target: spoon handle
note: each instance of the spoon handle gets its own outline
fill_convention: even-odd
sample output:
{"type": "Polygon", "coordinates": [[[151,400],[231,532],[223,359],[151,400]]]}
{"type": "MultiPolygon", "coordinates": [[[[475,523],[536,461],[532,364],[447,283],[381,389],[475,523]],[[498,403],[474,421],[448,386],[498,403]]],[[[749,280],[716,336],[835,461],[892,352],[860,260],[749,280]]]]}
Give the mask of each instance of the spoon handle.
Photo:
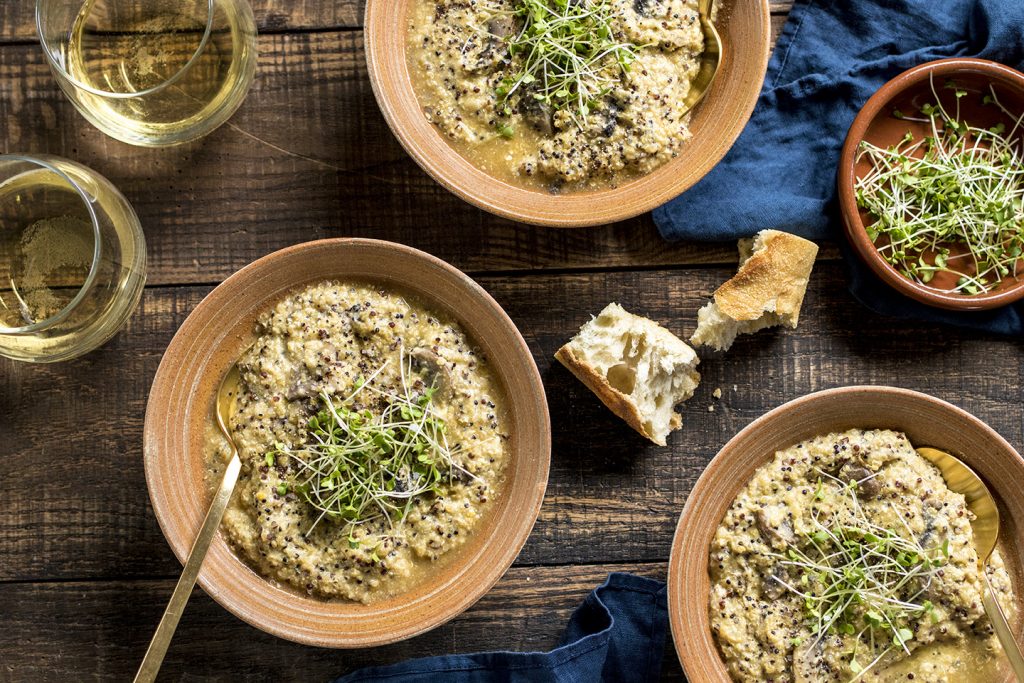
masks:
{"type": "Polygon", "coordinates": [[[205,518],[187,559],[182,573],[149,646],[135,678],[135,683],[151,683],[155,680],[182,614],[196,582],[200,568],[219,526],[240,472],[240,460],[236,450],[227,465],[218,491],[205,518]]]}
{"type": "Polygon", "coordinates": [[[988,617],[1007,657],[1018,681],[1024,683],[1024,657],[1014,636],[1010,625],[1000,605],[997,600],[986,572],[983,569],[982,573],[985,583],[985,588],[983,598],[983,604],[988,617]]]}

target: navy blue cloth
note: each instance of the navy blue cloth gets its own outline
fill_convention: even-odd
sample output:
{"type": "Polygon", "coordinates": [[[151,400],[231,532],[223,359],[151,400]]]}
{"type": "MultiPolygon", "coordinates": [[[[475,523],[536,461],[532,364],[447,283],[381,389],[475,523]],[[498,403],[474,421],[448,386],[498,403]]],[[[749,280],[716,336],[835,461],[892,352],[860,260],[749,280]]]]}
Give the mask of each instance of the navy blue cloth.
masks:
{"type": "Polygon", "coordinates": [[[573,614],[558,647],[547,653],[490,652],[466,655],[451,655],[417,659],[389,666],[367,668],[336,679],[334,683],[556,683],[640,683],[659,680],[668,624],[665,583],[659,581],[622,573],[611,573],[604,584],[594,590],[573,614]]]}
{"type": "MultiPolygon", "coordinates": [[[[1024,0],[796,0],[769,64],[765,82],[753,116],[729,154],[706,177],[685,194],[654,211],[655,222],[666,239],[720,241],[747,237],[767,227],[815,238],[841,238],[835,175],[842,144],[856,113],[878,88],[902,71],[931,60],[956,56],[976,56],[1024,69],[1024,0]]],[[[857,299],[877,312],[1009,334],[1024,334],[1024,306],[1008,307],[994,313],[950,314],[903,298],[880,282],[850,253],[846,260],[851,271],[851,290],[857,299]]]]}

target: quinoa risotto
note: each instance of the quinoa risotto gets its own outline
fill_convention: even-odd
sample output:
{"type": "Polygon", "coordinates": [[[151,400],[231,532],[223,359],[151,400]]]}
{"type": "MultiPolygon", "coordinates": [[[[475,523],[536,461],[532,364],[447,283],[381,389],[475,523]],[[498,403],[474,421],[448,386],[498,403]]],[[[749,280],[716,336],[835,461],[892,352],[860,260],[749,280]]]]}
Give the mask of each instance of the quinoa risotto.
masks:
{"type": "Polygon", "coordinates": [[[674,157],[690,136],[686,97],[698,72],[705,43],[695,0],[417,0],[410,14],[408,61],[423,112],[461,154],[487,173],[516,185],[554,192],[608,187],[647,173],[674,157]],[[544,70],[526,74],[537,40],[561,41],[558,52],[575,51],[580,76],[563,85],[547,85],[560,99],[545,96],[544,70]],[[524,28],[530,13],[546,13],[548,22],[570,13],[579,32],[567,45],[565,35],[532,38],[524,28]],[[580,45],[580,35],[605,35],[605,43],[580,45]],[[594,83],[578,104],[561,107],[589,83],[594,83]],[[587,50],[605,55],[583,67],[578,65],[587,50]]]}
{"type": "MultiPolygon", "coordinates": [[[[466,542],[501,492],[509,452],[503,398],[486,360],[458,324],[397,293],[367,284],[323,282],[288,295],[258,319],[255,345],[240,358],[241,387],[231,427],[242,460],[242,474],[221,526],[234,550],[264,577],[315,596],[368,602],[404,591],[433,571],[466,542]],[[354,490],[348,475],[360,478],[362,489],[354,490]],[[371,485],[380,489],[373,497],[362,494],[371,485]]],[[[226,446],[210,427],[210,485],[221,477],[226,446]]]]}
{"type": "MultiPolygon", "coordinates": [[[[997,664],[1002,652],[982,606],[983,580],[972,540],[971,517],[962,495],[949,491],[938,469],[919,455],[904,435],[890,430],[855,430],[814,438],[776,453],[772,461],[760,468],[729,508],[712,541],[709,568],[711,588],[709,609],[713,634],[733,680],[746,682],[913,681],[917,683],[956,683],[998,680],[997,664]]],[[[1014,607],[1011,581],[997,550],[988,564],[988,576],[1004,609],[1014,607]]]]}

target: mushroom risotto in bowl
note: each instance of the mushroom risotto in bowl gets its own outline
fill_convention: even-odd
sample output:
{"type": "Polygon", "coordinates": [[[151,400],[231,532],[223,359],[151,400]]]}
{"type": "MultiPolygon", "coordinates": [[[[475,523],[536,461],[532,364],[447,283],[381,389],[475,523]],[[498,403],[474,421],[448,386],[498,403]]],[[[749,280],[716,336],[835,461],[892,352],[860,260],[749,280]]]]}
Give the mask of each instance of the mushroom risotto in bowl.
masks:
{"type": "Polygon", "coordinates": [[[1016,594],[1022,559],[1020,520],[1024,520],[1024,505],[1009,489],[1009,483],[1024,476],[1024,462],[1011,446],[977,419],[942,401],[911,391],[879,387],[851,387],[812,394],[768,413],[735,436],[711,463],[688,500],[676,534],[669,576],[670,612],[678,652],[688,675],[700,680],[793,682],[914,681],[932,683],[1009,681],[1004,656],[981,602],[987,581],[1017,632],[1020,628],[1016,594]],[[988,482],[1004,513],[997,548],[982,569],[973,543],[972,514],[961,494],[951,491],[939,470],[915,450],[926,445],[956,454],[988,482]]]}
{"type": "Polygon", "coordinates": [[[726,152],[751,114],[767,64],[770,26],[767,0],[715,0],[704,15],[722,39],[722,52],[707,35],[698,0],[368,0],[365,19],[367,60],[375,95],[394,134],[424,169],[462,198],[495,213],[528,222],[559,226],[590,225],[634,216],[669,200],[700,179],[726,152]],[[693,106],[698,91],[707,95],[693,106]]]}
{"type": "Polygon", "coordinates": [[[461,154],[504,181],[549,192],[568,192],[614,186],[651,171],[677,155],[690,136],[688,97],[699,71],[706,46],[696,0],[477,0],[417,0],[409,20],[409,66],[424,114],[461,154]]]}
{"type": "Polygon", "coordinates": [[[537,517],[546,485],[550,447],[548,413],[540,378],[524,340],[502,310],[477,284],[451,266],[406,246],[372,240],[326,240],[289,248],[253,263],[218,286],[186,320],[165,354],[152,389],[145,429],[147,483],[157,518],[177,557],[185,557],[221,477],[229,449],[214,424],[213,401],[222,377],[237,362],[239,377],[230,430],[243,465],[220,530],[200,571],[199,582],[213,598],[247,622],[281,637],[319,646],[362,647],[403,639],[437,626],[470,606],[496,582],[516,557],[537,517]]]}
{"type": "MultiPolygon", "coordinates": [[[[230,544],[258,573],[308,595],[370,602],[397,595],[443,566],[473,534],[502,493],[509,448],[506,400],[487,360],[459,324],[391,287],[329,280],[311,284],[288,294],[257,319],[255,343],[239,360],[241,379],[231,428],[244,468],[222,525],[230,544]]],[[[209,454],[210,496],[216,491],[231,453],[211,418],[209,454]]]]}

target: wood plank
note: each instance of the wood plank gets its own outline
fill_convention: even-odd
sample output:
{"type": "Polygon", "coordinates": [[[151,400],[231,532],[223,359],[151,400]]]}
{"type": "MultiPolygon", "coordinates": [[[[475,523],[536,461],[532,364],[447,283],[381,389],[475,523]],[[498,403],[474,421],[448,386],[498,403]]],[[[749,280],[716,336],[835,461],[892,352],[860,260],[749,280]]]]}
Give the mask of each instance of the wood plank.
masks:
{"type": "MultiPolygon", "coordinates": [[[[850,384],[892,384],[922,390],[953,402],[980,416],[1018,447],[1024,444],[1020,395],[1023,346],[983,335],[902,323],[868,314],[846,292],[840,265],[820,263],[812,280],[800,329],[793,332],[768,331],[740,339],[727,357],[708,355],[700,368],[705,380],[684,411],[685,428],[663,449],[648,443],[615,418],[561,366],[551,360],[553,352],[592,314],[614,299],[686,336],[693,330],[696,311],[731,270],[723,268],[479,278],[521,328],[538,362],[548,393],[554,436],[550,484],[540,519],[518,562],[525,565],[666,560],[674,528],[686,497],[706,463],[735,432],[768,409],[817,389],[850,384]],[[724,391],[720,402],[710,396],[718,386],[724,391]]],[[[0,501],[0,547],[5,548],[0,580],[171,577],[178,568],[150,512],[141,463],[141,432],[148,387],[162,353],[177,326],[208,290],[202,287],[149,289],[127,330],[105,348],[76,361],[46,367],[0,362],[0,501]]]]}
{"type": "MultiPolygon", "coordinates": [[[[362,25],[365,0],[336,0],[330,3],[319,0],[291,0],[287,3],[274,0],[250,0],[260,32],[277,32],[303,30],[358,28],[362,25]]],[[[23,0],[0,3],[0,41],[34,40],[36,35],[34,19],[34,2],[23,0]]],[[[770,0],[771,11],[776,14],[787,14],[792,6],[792,0],[770,0]]]]}
{"type": "Polygon", "coordinates": [[[251,95],[231,122],[200,142],[172,149],[140,149],[108,138],[86,122],[59,91],[36,45],[0,46],[0,144],[5,152],[45,152],[77,160],[107,176],[124,192],[140,216],[148,239],[150,284],[216,283],[256,258],[289,245],[323,237],[364,236],[400,241],[425,250],[473,272],[604,267],[649,267],[661,265],[724,263],[735,261],[734,245],[668,244],[660,238],[649,215],[610,226],[580,230],[537,228],[497,218],[460,201],[419,169],[393,137],[380,114],[366,76],[360,32],[325,32],[299,35],[262,35],[260,72],[251,95]]]}
{"type": "MultiPolygon", "coordinates": [[[[325,681],[364,666],[384,664],[415,657],[499,649],[519,651],[547,651],[556,645],[570,615],[591,590],[602,583],[610,571],[627,571],[664,580],[666,564],[642,564],[512,569],[477,605],[448,624],[404,643],[372,649],[343,651],[312,648],[274,638],[236,619],[198,589],[194,592],[163,666],[160,680],[224,680],[277,683],[284,681],[325,681]]],[[[0,585],[0,618],[11,637],[0,639],[0,680],[62,683],[69,680],[131,680],[174,584],[169,579],[160,581],[0,585]]],[[[666,644],[664,681],[680,681],[681,671],[669,638],[666,644]]]]}

